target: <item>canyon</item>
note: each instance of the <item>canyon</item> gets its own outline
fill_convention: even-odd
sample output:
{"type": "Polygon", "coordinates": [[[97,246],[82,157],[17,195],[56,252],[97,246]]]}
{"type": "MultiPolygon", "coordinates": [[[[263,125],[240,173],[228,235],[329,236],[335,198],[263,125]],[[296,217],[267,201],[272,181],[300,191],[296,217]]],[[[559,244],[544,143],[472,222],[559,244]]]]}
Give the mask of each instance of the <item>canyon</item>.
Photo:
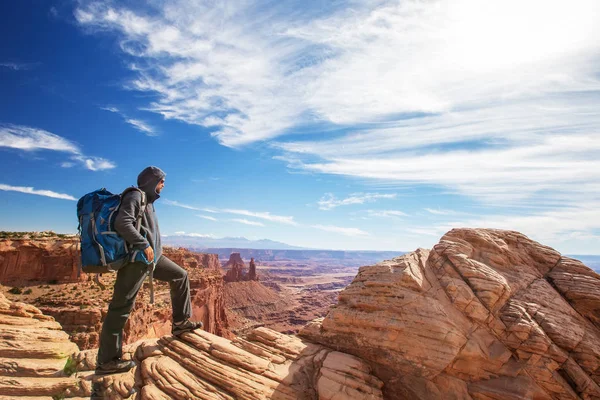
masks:
{"type": "MultiPolygon", "coordinates": [[[[55,390],[66,398],[88,397],[93,390],[110,399],[383,399],[600,399],[600,275],[579,261],[565,256],[517,232],[488,229],[454,229],[443,236],[432,249],[420,249],[389,260],[360,268],[350,284],[339,292],[338,301],[324,316],[311,321],[295,335],[289,335],[261,326],[248,328],[242,335],[225,337],[199,330],[176,337],[165,335],[132,343],[127,347],[127,357],[136,361],[137,368],[127,373],[101,377],[93,375],[95,350],[74,351],[69,360],[75,372],[68,377],[58,370],[52,378],[60,381],[37,380],[27,387],[27,374],[37,374],[33,355],[16,356],[15,346],[36,350],[35,337],[18,344],[12,343],[30,328],[23,318],[36,319],[37,336],[54,338],[64,347],[66,337],[42,332],[40,324],[57,332],[55,321],[35,307],[0,298],[0,355],[18,359],[0,370],[0,393],[13,393],[11,398],[55,390]]],[[[52,355],[52,361],[65,355],[65,351],[41,351],[36,357],[52,355]]],[[[47,349],[51,340],[39,340],[39,349],[47,349]]],[[[255,281],[234,283],[262,284],[255,281]]]]}

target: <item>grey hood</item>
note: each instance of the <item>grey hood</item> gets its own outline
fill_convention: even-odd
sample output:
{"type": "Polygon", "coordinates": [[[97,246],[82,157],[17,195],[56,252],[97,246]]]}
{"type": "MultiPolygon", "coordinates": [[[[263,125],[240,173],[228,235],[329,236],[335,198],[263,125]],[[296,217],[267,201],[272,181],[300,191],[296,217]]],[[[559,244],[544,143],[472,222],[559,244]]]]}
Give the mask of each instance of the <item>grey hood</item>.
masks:
{"type": "Polygon", "coordinates": [[[161,196],[156,192],[156,187],[160,181],[166,177],[166,173],[163,172],[160,168],[153,166],[149,166],[142,171],[138,176],[137,180],[137,184],[140,189],[146,193],[148,203],[152,203],[161,196]]]}

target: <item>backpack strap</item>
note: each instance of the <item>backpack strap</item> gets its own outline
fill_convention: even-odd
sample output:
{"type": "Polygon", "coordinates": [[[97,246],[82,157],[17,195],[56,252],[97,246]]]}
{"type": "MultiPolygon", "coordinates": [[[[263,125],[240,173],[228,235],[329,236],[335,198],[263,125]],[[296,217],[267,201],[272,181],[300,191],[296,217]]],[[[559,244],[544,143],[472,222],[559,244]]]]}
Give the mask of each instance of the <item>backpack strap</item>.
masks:
{"type": "Polygon", "coordinates": [[[136,225],[136,229],[139,233],[141,226],[142,218],[145,212],[146,207],[147,205],[147,201],[146,194],[145,192],[141,190],[136,188],[141,194],[141,200],[140,211],[137,217],[136,225]]]}

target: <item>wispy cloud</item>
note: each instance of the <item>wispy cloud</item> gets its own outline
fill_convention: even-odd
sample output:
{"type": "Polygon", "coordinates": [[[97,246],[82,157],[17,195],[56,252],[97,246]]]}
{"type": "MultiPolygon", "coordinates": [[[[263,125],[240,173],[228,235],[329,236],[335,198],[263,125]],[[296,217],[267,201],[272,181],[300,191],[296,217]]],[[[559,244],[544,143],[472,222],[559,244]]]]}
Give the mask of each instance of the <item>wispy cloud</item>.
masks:
{"type": "Polygon", "coordinates": [[[104,107],[99,107],[103,110],[118,114],[123,118],[126,123],[131,125],[140,132],[144,133],[149,136],[156,136],[157,134],[156,129],[146,122],[139,119],[134,119],[129,117],[124,113],[117,108],[112,106],[108,106],[104,107]]]}
{"type": "Polygon", "coordinates": [[[588,201],[576,206],[571,206],[561,209],[536,212],[525,215],[511,215],[495,214],[473,217],[467,219],[454,221],[440,225],[440,231],[446,231],[454,227],[486,227],[500,229],[515,230],[531,236],[541,242],[550,244],[559,243],[575,236],[584,237],[593,237],[599,228],[600,210],[595,202],[588,201]]]}
{"type": "Polygon", "coordinates": [[[255,221],[251,221],[246,219],[231,219],[231,221],[237,222],[248,225],[264,227],[265,226],[263,223],[255,221]]]}
{"type": "Polygon", "coordinates": [[[116,164],[109,160],[100,157],[88,156],[83,154],[78,145],[60,136],[44,130],[25,126],[13,125],[0,125],[0,147],[4,147],[16,149],[24,151],[36,151],[45,150],[62,152],[71,154],[70,161],[65,161],[60,165],[64,167],[72,167],[75,161],[91,171],[97,171],[115,168],[116,164]]]}
{"type": "Polygon", "coordinates": [[[401,211],[397,210],[367,210],[369,216],[374,217],[382,217],[386,218],[395,217],[395,218],[408,216],[407,214],[401,211]]]}
{"type": "Polygon", "coordinates": [[[183,236],[199,238],[215,238],[215,236],[211,234],[191,233],[187,233],[184,231],[178,231],[173,234],[175,235],[161,235],[166,237],[169,236],[183,236]]]}
{"type": "Polygon", "coordinates": [[[450,210],[440,209],[424,208],[424,210],[432,214],[437,215],[456,215],[457,213],[456,211],[450,210]]]}
{"type": "Polygon", "coordinates": [[[22,70],[30,70],[38,66],[40,64],[38,63],[26,63],[4,62],[0,62],[0,67],[2,67],[10,69],[17,71],[22,70]]]}
{"type": "Polygon", "coordinates": [[[285,216],[273,215],[269,212],[255,212],[246,210],[234,209],[223,209],[222,212],[252,217],[285,224],[293,225],[297,225],[292,216],[285,216]]]}
{"type": "Polygon", "coordinates": [[[318,205],[320,210],[330,210],[340,206],[369,203],[374,202],[379,199],[392,199],[396,197],[396,194],[362,193],[358,193],[352,194],[348,197],[344,199],[338,199],[331,193],[327,193],[318,201],[318,205]]]}
{"type": "Polygon", "coordinates": [[[0,184],[0,190],[5,191],[12,191],[48,197],[67,200],[78,201],[75,197],[67,194],[59,193],[48,190],[39,190],[32,187],[14,186],[4,184],[0,184]]]}
{"type": "Polygon", "coordinates": [[[57,151],[78,154],[80,151],[77,145],[66,139],[57,135],[44,130],[25,126],[11,125],[0,126],[0,147],[7,147],[26,151],[47,150],[57,151]]]}
{"type": "Polygon", "coordinates": [[[207,220],[214,221],[218,221],[218,219],[210,216],[202,215],[196,215],[199,217],[207,220]]]}
{"type": "Polygon", "coordinates": [[[202,209],[197,207],[192,206],[175,201],[170,200],[166,199],[164,199],[163,198],[162,203],[167,205],[174,206],[187,209],[199,211],[202,211],[202,209]]]}
{"type": "MultiPolygon", "coordinates": [[[[286,216],[274,215],[269,212],[257,212],[240,209],[226,209],[204,208],[197,207],[171,200],[165,199],[164,204],[197,211],[202,211],[215,214],[222,213],[246,216],[290,225],[297,225],[292,216],[286,216]]],[[[217,220],[212,217],[198,215],[198,216],[206,219],[217,220]]]]}
{"type": "Polygon", "coordinates": [[[341,227],[329,225],[312,225],[313,228],[325,231],[330,232],[341,234],[347,236],[367,236],[370,234],[358,228],[353,228],[341,227]]]}
{"type": "MultiPolygon", "coordinates": [[[[379,184],[406,185],[459,194],[492,206],[512,205],[553,208],[554,213],[581,206],[584,198],[599,209],[600,154],[600,40],[600,2],[593,0],[523,1],[433,0],[350,2],[315,10],[307,7],[290,14],[288,8],[251,0],[226,6],[182,0],[154,3],[154,10],[132,10],[116,3],[82,2],[74,15],[82,26],[119,33],[122,52],[141,61],[132,64],[136,77],[127,87],[156,94],[159,99],[148,104],[146,109],[170,118],[215,129],[213,136],[226,147],[274,139],[292,132],[336,132],[322,140],[308,140],[300,134],[270,144],[291,167],[304,171],[356,178],[379,184]]],[[[344,205],[343,200],[327,194],[318,204],[325,210],[344,205]]],[[[540,209],[531,214],[548,216],[540,209]]]]}

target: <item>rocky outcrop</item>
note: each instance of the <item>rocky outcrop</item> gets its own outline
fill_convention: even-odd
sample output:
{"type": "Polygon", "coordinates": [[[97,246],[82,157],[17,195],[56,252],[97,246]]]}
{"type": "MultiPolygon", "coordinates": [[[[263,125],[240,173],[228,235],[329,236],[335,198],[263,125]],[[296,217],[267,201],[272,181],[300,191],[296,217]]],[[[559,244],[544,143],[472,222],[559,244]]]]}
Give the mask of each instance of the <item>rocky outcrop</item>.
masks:
{"type": "Polygon", "coordinates": [[[67,390],[76,390],[79,386],[79,380],[74,377],[70,377],[64,372],[64,368],[70,355],[78,350],[77,346],[68,340],[68,335],[61,330],[61,326],[51,317],[43,315],[36,307],[22,303],[16,303],[9,301],[0,292],[0,400],[17,400],[21,398],[49,398],[60,395],[67,390]]]}
{"type": "MultiPolygon", "coordinates": [[[[261,399],[296,400],[311,399],[332,400],[336,399],[359,400],[369,400],[382,399],[382,382],[372,374],[369,366],[356,357],[263,328],[257,328],[245,339],[228,340],[200,330],[182,335],[179,339],[171,336],[139,344],[136,348],[130,347],[131,355],[138,366],[130,372],[106,377],[90,377],[91,385],[87,385],[88,390],[94,389],[101,398],[120,399],[126,398],[141,399],[204,399],[208,400],[261,399]]],[[[82,376],[86,375],[86,370],[93,369],[95,356],[94,352],[85,352],[77,355],[82,376]]],[[[80,395],[82,391],[66,391],[65,396],[80,395]]]]}
{"type": "Polygon", "coordinates": [[[259,277],[256,270],[256,265],[253,257],[250,261],[249,263],[248,280],[253,281],[258,281],[259,279],[259,277]]]}
{"type": "Polygon", "coordinates": [[[17,239],[0,239],[0,284],[9,285],[21,285],[31,281],[40,282],[76,282],[85,278],[82,276],[78,277],[79,261],[78,238],[62,238],[17,239]]]}
{"type": "Polygon", "coordinates": [[[309,324],[300,334],[305,338],[360,357],[370,363],[378,377],[384,381],[386,399],[600,399],[600,276],[578,261],[570,259],[516,232],[478,229],[457,229],[449,231],[431,251],[421,249],[404,256],[361,269],[351,285],[341,292],[338,303],[325,318],[309,324]]]}
{"type": "Polygon", "coordinates": [[[227,270],[224,280],[227,282],[237,282],[242,281],[244,277],[247,273],[245,264],[239,253],[231,253],[228,261],[223,268],[227,270]]]}
{"type": "Polygon", "coordinates": [[[231,253],[228,262],[222,267],[227,270],[226,274],[224,278],[226,282],[256,281],[258,280],[258,276],[256,270],[256,266],[252,257],[249,268],[249,270],[246,266],[240,254],[235,252],[231,253]]]}
{"type": "Polygon", "coordinates": [[[202,253],[190,251],[184,248],[165,247],[163,249],[163,254],[164,254],[177,264],[189,270],[190,269],[202,268],[211,270],[220,271],[221,267],[218,256],[217,254],[202,253]]]}

